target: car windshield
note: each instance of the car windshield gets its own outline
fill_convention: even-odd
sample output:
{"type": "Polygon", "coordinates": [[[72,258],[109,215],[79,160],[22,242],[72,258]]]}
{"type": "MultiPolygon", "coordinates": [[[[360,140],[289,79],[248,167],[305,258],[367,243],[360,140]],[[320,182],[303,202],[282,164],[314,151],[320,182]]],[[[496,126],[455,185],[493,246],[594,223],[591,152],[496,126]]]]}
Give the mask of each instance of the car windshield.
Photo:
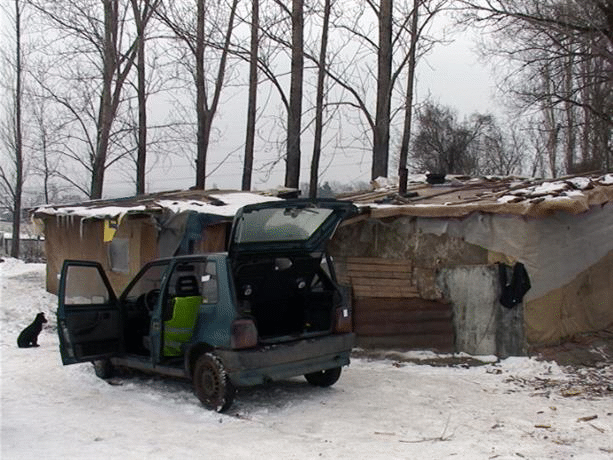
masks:
{"type": "Polygon", "coordinates": [[[135,301],[139,296],[148,292],[154,289],[158,289],[160,288],[162,276],[168,267],[169,262],[155,263],[143,270],[138,274],[131,287],[123,293],[122,298],[128,301],[135,301]]]}
{"type": "Polygon", "coordinates": [[[273,241],[300,241],[309,239],[332,213],[332,209],[318,208],[301,208],[289,207],[287,208],[271,208],[257,209],[243,215],[238,223],[235,239],[235,243],[275,242],[273,241]]]}

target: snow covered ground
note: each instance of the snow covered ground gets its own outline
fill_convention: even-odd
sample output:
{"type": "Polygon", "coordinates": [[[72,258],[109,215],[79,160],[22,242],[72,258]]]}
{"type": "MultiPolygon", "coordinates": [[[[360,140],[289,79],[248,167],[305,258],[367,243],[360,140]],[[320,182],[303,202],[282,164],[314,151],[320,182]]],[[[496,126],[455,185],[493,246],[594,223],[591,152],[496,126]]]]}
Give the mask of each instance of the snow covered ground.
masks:
{"type": "MultiPolygon", "coordinates": [[[[204,410],[186,382],[141,375],[124,376],[111,385],[95,377],[91,364],[61,366],[55,322],[56,297],[44,292],[44,266],[8,259],[0,263],[1,391],[1,459],[9,459],[288,459],[570,459],[613,459],[613,392],[591,392],[581,388],[581,376],[554,364],[527,358],[513,358],[476,367],[436,367],[389,359],[354,359],[337,384],[327,389],[311,387],[301,378],[248,389],[241,389],[229,413],[222,415],[204,410]],[[40,310],[50,319],[39,339],[40,348],[18,349],[15,338],[40,310]]],[[[611,363],[597,372],[613,375],[611,363]]]]}

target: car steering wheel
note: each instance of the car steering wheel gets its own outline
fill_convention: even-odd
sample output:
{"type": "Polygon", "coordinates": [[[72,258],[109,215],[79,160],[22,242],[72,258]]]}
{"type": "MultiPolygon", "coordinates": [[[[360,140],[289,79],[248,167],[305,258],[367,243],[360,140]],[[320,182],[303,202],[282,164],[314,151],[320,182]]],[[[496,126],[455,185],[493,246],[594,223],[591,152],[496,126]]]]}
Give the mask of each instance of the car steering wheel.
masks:
{"type": "Polygon", "coordinates": [[[153,311],[158,300],[160,295],[160,289],[152,289],[146,293],[145,300],[145,305],[148,311],[153,311]]]}

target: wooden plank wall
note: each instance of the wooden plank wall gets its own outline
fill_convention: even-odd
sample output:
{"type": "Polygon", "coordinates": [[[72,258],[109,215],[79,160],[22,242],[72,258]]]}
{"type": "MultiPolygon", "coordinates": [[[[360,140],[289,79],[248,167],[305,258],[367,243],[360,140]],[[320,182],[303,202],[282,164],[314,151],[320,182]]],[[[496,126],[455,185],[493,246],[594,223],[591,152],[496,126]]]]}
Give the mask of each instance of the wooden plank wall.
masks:
{"type": "Polygon", "coordinates": [[[436,300],[427,300],[420,297],[411,261],[379,258],[347,257],[337,261],[338,279],[341,284],[351,285],[353,294],[354,326],[359,345],[371,347],[396,347],[414,349],[435,349],[439,351],[454,351],[454,334],[451,304],[436,300]]]}

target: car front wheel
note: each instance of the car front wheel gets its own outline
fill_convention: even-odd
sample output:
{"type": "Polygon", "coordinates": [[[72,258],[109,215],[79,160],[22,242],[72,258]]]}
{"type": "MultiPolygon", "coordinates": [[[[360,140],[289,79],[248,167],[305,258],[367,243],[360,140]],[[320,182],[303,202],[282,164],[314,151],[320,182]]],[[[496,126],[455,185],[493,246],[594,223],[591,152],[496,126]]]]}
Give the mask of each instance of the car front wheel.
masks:
{"type": "Polygon", "coordinates": [[[224,412],[230,407],[233,401],[235,393],[235,389],[228,377],[222,362],[217,356],[211,353],[205,353],[198,358],[194,367],[193,380],[193,384],[196,395],[204,406],[209,409],[218,412],[224,412]]]}
{"type": "Polygon", "coordinates": [[[306,380],[312,385],[322,387],[327,387],[333,385],[339,378],[341,374],[341,367],[336,367],[336,368],[310,373],[305,375],[306,380]]]}

